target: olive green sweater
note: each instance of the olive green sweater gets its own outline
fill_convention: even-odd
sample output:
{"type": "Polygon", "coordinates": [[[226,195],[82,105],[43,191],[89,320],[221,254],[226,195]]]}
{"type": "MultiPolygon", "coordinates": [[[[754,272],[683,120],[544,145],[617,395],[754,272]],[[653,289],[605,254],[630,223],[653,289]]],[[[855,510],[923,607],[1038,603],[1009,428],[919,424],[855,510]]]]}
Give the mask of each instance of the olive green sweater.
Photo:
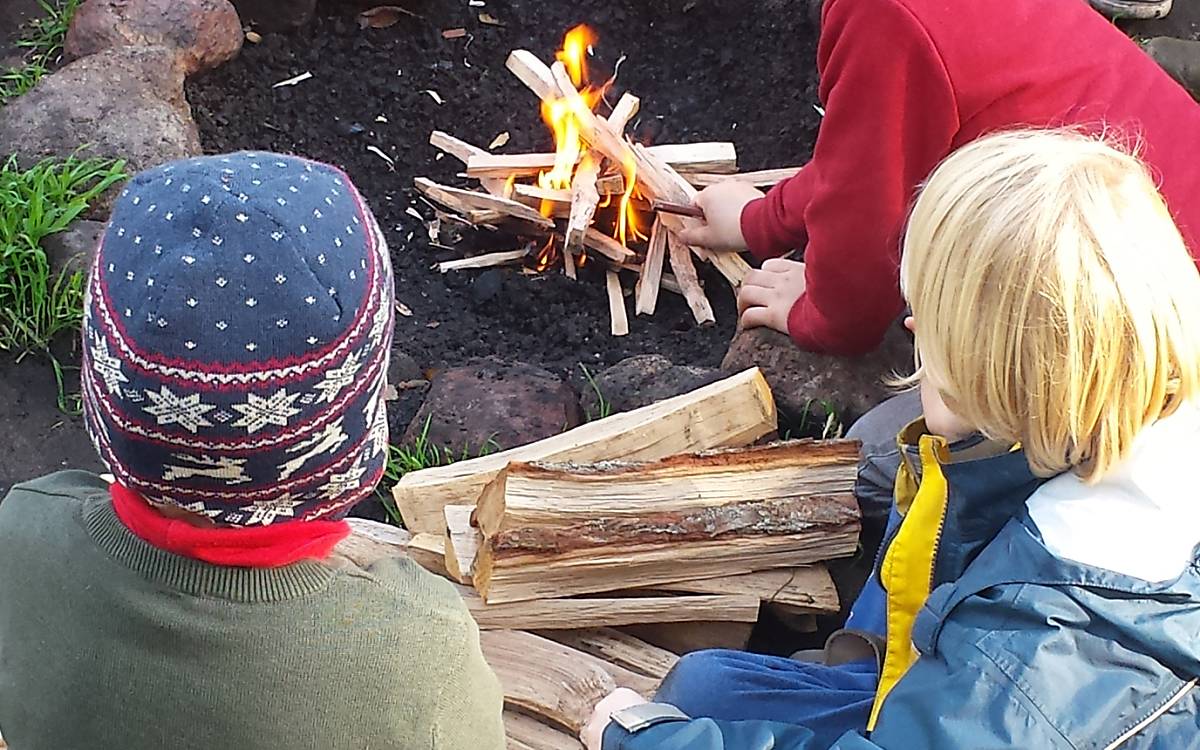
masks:
{"type": "Polygon", "coordinates": [[[61,472],[15,487],[0,505],[0,731],[12,750],[415,750],[427,749],[498,750],[504,747],[501,689],[481,654],[477,629],[452,586],[405,559],[383,559],[366,569],[309,561],[271,570],[213,566],[158,550],[130,534],[113,512],[104,482],[91,473],[61,472]]]}

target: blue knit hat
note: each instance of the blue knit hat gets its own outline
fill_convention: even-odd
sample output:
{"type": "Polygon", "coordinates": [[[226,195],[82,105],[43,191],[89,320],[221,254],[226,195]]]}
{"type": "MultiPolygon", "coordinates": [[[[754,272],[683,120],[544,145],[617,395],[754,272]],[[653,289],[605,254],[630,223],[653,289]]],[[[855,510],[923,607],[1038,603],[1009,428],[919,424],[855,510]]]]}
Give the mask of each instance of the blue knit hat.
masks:
{"type": "Polygon", "coordinates": [[[155,502],[172,505],[233,526],[262,526],[286,521],[339,518],[372,490],[384,471],[388,440],[384,391],[393,320],[393,284],[387,247],[375,220],[346,174],[330,166],[275,154],[248,152],[174,162],[135,176],[121,194],[89,275],[83,333],[83,399],[87,428],[104,462],[121,483],[155,502]]]}

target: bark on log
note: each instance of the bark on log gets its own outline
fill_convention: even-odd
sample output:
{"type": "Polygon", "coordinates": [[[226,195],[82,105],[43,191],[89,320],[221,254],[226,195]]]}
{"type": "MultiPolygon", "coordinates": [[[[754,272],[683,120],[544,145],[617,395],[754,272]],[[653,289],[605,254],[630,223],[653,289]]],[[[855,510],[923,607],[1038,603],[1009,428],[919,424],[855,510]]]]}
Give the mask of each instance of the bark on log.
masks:
{"type": "Polygon", "coordinates": [[[396,485],[393,494],[408,529],[435,533],[439,542],[445,531],[443,507],[453,504],[474,504],[485,486],[511,461],[591,461],[615,459],[654,460],[679,453],[747,445],[777,429],[774,402],[766,383],[755,368],[680,396],[583,425],[565,433],[526,446],[445,466],[409,473],[396,485]]]}

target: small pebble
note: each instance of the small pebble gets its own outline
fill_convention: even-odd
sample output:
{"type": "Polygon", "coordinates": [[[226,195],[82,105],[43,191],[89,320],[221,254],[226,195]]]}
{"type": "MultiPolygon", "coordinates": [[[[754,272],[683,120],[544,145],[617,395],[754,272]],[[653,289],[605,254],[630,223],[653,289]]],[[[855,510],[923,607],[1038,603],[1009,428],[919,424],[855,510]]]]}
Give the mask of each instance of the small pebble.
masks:
{"type": "Polygon", "coordinates": [[[249,31],[245,33],[245,38],[247,42],[254,44],[258,44],[262,41],[263,37],[258,33],[254,31],[249,31]]]}

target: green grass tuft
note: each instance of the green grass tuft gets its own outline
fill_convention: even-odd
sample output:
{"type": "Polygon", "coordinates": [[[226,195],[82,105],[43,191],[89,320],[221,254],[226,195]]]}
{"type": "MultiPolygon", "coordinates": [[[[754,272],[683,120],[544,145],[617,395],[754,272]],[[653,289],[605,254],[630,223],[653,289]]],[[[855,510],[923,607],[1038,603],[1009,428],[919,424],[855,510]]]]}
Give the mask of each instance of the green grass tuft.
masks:
{"type": "Polygon", "coordinates": [[[71,20],[83,0],[59,0],[52,2],[45,0],[36,0],[45,12],[45,16],[37,18],[28,24],[23,37],[17,42],[18,46],[26,49],[24,64],[16,68],[0,71],[0,106],[33,88],[58,60],[61,54],[65,37],[71,20]]]}
{"type": "Polygon", "coordinates": [[[586,365],[580,363],[580,368],[583,372],[584,376],[597,398],[598,408],[598,414],[593,414],[590,408],[585,416],[588,423],[599,419],[603,419],[611,416],[612,410],[612,406],[601,390],[595,378],[586,365]]]}
{"type": "Polygon", "coordinates": [[[387,490],[408,473],[434,467],[447,465],[460,461],[496,453],[500,447],[492,437],[476,448],[466,445],[457,451],[445,446],[439,445],[429,440],[429,432],[432,420],[431,414],[425,421],[421,432],[411,445],[390,445],[383,481],[376,493],[393,523],[403,527],[401,516],[390,494],[387,490]]]}
{"type": "Polygon", "coordinates": [[[64,230],[86,209],[89,203],[114,184],[125,178],[124,163],[106,160],[70,158],[64,161],[45,160],[27,170],[19,169],[14,155],[0,167],[0,350],[22,354],[29,351],[48,352],[51,342],[58,334],[78,328],[82,314],[84,272],[77,269],[54,274],[41,244],[45,237],[64,230]]]}

